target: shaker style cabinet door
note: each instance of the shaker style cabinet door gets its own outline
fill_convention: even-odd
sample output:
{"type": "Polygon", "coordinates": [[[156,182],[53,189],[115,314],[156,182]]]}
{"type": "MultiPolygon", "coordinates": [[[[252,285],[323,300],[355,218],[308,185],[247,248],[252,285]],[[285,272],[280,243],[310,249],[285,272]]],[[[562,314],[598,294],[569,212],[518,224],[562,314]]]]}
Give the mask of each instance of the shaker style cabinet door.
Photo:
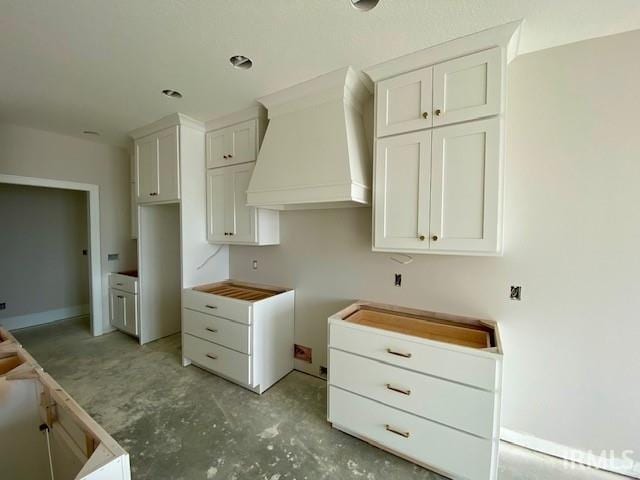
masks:
{"type": "Polygon", "coordinates": [[[136,179],[137,201],[141,203],[154,201],[159,188],[158,181],[158,147],[156,135],[151,135],[135,142],[135,165],[136,179]]]}
{"type": "Polygon", "coordinates": [[[377,140],[376,151],[374,188],[374,249],[393,249],[427,250],[429,246],[428,228],[429,224],[430,198],[429,193],[430,183],[431,131],[423,131],[377,140]]]}
{"type": "Polygon", "coordinates": [[[123,330],[126,328],[125,319],[125,301],[124,292],[120,292],[110,289],[109,292],[110,321],[111,325],[116,328],[123,330]]]}
{"type": "Polygon", "coordinates": [[[476,119],[501,113],[502,109],[502,52],[500,47],[437,64],[433,68],[433,127],[476,119]]]}
{"type": "Polygon", "coordinates": [[[376,129],[379,137],[428,128],[432,126],[432,67],[428,67],[379,82],[376,87],[377,96],[376,129]]]}
{"type": "Polygon", "coordinates": [[[212,168],[223,167],[243,163],[256,161],[257,157],[257,120],[250,120],[245,122],[225,128],[207,133],[206,136],[206,146],[207,168],[212,168]]]}
{"type": "Polygon", "coordinates": [[[431,209],[430,222],[431,249],[446,251],[497,253],[500,247],[499,216],[500,212],[501,170],[501,122],[498,118],[433,129],[432,147],[431,209]]]}
{"type": "Polygon", "coordinates": [[[119,294],[119,296],[124,297],[120,300],[124,303],[122,310],[124,315],[124,325],[122,329],[134,335],[139,335],[138,327],[137,296],[133,294],[124,292],[119,294]]]}
{"type": "Polygon", "coordinates": [[[227,150],[228,150],[226,130],[222,128],[222,130],[213,131],[206,134],[206,158],[207,156],[206,164],[207,168],[219,167],[227,165],[227,150]]]}
{"type": "Polygon", "coordinates": [[[247,206],[247,195],[246,193],[255,163],[232,166],[228,170],[230,178],[226,181],[233,187],[233,200],[227,209],[226,213],[232,220],[232,226],[230,240],[237,242],[248,242],[253,243],[257,242],[256,219],[256,208],[247,206]]]}
{"type": "Polygon", "coordinates": [[[154,201],[165,201],[176,200],[180,198],[179,185],[179,157],[178,134],[178,127],[172,127],[157,134],[158,140],[158,179],[159,189],[154,201]]]}
{"type": "Polygon", "coordinates": [[[228,135],[230,139],[230,146],[228,156],[229,164],[235,164],[240,163],[253,162],[257,160],[257,137],[256,130],[257,124],[256,120],[251,120],[228,128],[228,135]]]}
{"type": "Polygon", "coordinates": [[[206,195],[207,201],[207,240],[212,243],[224,242],[229,239],[228,235],[224,235],[230,231],[226,228],[225,219],[225,212],[227,208],[228,200],[227,201],[229,187],[227,186],[228,180],[223,169],[211,169],[207,171],[207,191],[206,195]]]}

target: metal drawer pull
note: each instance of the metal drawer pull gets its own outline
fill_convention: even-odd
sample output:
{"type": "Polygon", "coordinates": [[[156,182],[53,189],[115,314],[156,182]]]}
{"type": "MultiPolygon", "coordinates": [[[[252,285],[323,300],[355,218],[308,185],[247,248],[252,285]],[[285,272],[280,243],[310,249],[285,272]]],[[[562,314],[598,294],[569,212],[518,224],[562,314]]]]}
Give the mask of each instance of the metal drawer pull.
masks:
{"type": "Polygon", "coordinates": [[[122,299],[124,299],[124,296],[120,295],[117,295],[117,298],[122,299]]]}
{"type": "Polygon", "coordinates": [[[206,356],[207,357],[214,360],[218,359],[218,356],[213,354],[207,353],[206,356]]]}
{"type": "Polygon", "coordinates": [[[217,333],[218,331],[217,329],[209,328],[210,327],[205,327],[205,331],[206,330],[213,333],[217,333]]]}
{"type": "Polygon", "coordinates": [[[386,423],[385,428],[386,430],[395,434],[396,434],[405,438],[409,438],[410,436],[410,432],[404,432],[396,429],[387,424],[386,423]]]}
{"type": "Polygon", "coordinates": [[[387,353],[394,355],[403,357],[407,358],[411,358],[412,354],[410,353],[404,353],[395,351],[389,348],[386,349],[387,353]]]}
{"type": "Polygon", "coordinates": [[[121,286],[124,284],[122,283],[116,283],[117,286],[121,286]]]}
{"type": "Polygon", "coordinates": [[[386,386],[387,389],[409,396],[411,394],[411,390],[409,389],[405,389],[398,387],[396,387],[392,385],[387,383],[386,386]]]}
{"type": "Polygon", "coordinates": [[[209,305],[208,304],[204,306],[207,308],[211,309],[215,309],[219,308],[217,306],[209,305]]]}

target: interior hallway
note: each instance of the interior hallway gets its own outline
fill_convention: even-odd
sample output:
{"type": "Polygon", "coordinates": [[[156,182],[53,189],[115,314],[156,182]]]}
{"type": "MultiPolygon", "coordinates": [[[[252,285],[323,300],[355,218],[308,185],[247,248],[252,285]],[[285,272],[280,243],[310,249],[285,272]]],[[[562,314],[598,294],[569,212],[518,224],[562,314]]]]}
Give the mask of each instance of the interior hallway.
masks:
{"type": "MultiPolygon", "coordinates": [[[[326,384],[323,380],[294,371],[261,396],[193,367],[183,368],[180,363],[180,335],[174,335],[140,347],[132,337],[116,332],[96,338],[90,335],[85,316],[59,322],[12,332],[35,358],[91,416],[109,432],[131,455],[132,476],[134,480],[159,479],[183,480],[216,479],[316,480],[321,479],[437,479],[441,477],[331,428],[326,421],[326,384]]],[[[500,454],[500,480],[574,479],[613,480],[625,477],[589,469],[566,469],[563,461],[502,443],[500,454]]]]}

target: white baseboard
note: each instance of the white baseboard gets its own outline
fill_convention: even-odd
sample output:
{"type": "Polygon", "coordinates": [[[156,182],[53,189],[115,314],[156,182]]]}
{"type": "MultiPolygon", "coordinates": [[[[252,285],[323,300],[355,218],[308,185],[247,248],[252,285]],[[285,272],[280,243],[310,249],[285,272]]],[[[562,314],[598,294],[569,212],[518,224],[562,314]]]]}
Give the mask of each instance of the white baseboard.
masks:
{"type": "MultiPolygon", "coordinates": [[[[578,468],[582,465],[623,475],[634,478],[640,479],[640,462],[635,461],[631,458],[624,458],[619,455],[625,455],[625,452],[591,452],[569,447],[562,445],[526,434],[520,433],[509,429],[501,428],[501,440],[535,451],[568,461],[568,468],[578,468]],[[602,455],[608,453],[608,457],[602,455]]],[[[638,454],[638,452],[630,452],[633,454],[638,454]]]]}
{"type": "Polygon", "coordinates": [[[64,319],[89,314],[89,304],[84,304],[36,313],[4,318],[0,318],[0,324],[4,326],[7,330],[12,330],[45,324],[64,319]]]}

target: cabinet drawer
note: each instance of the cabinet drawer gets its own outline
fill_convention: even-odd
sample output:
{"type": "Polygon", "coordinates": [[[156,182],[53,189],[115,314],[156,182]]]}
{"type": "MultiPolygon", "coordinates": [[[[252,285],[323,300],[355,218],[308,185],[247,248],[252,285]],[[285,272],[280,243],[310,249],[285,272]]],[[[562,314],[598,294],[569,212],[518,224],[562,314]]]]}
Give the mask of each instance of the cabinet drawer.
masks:
{"type": "Polygon", "coordinates": [[[251,354],[250,345],[250,327],[246,325],[241,324],[222,318],[187,309],[183,309],[183,331],[192,335],[247,354],[251,354]]]}
{"type": "Polygon", "coordinates": [[[331,349],[329,362],[330,368],[329,380],[330,384],[389,405],[486,438],[493,438],[495,393],[486,391],[436,378],[333,349],[331,349]]]}
{"type": "Polygon", "coordinates": [[[251,303],[243,301],[210,294],[188,289],[183,291],[183,307],[209,314],[211,314],[246,324],[251,324],[251,303]]]}
{"type": "Polygon", "coordinates": [[[237,352],[221,346],[185,333],[183,336],[183,355],[199,365],[243,384],[251,385],[251,357],[242,353],[237,352]]]}
{"type": "Polygon", "coordinates": [[[137,278],[125,275],[114,273],[109,274],[109,284],[110,288],[114,288],[123,291],[135,294],[138,293],[137,282],[137,278]]]}
{"type": "Polygon", "coordinates": [[[493,391],[496,390],[498,368],[495,359],[471,354],[449,348],[417,342],[383,334],[378,330],[366,327],[349,327],[331,323],[330,328],[329,346],[335,348],[385,362],[393,365],[493,391]]]}
{"type": "Polygon", "coordinates": [[[476,437],[395,409],[331,386],[329,390],[329,421],[378,445],[382,446],[422,464],[456,477],[462,477],[470,480],[491,478],[493,441],[476,437]]]}

